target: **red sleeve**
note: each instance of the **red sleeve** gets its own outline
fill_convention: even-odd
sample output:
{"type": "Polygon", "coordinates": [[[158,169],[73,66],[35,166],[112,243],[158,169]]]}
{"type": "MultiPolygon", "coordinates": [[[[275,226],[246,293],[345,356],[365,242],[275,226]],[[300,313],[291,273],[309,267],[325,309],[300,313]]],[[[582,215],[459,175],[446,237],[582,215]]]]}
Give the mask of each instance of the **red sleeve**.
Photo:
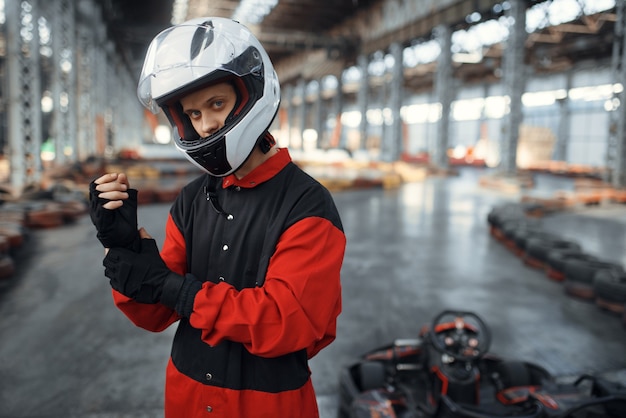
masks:
{"type": "Polygon", "coordinates": [[[187,271],[186,246],[184,238],[182,234],[174,222],[171,214],[167,217],[164,243],[161,252],[161,257],[169,268],[177,274],[184,275],[187,271]]]}
{"type": "MultiPolygon", "coordinates": [[[[146,304],[138,303],[118,292],[114,290],[112,292],[115,305],[137,326],[153,332],[161,332],[179,319],[179,317],[176,312],[160,304],[146,304]]],[[[166,224],[166,236],[161,255],[163,259],[170,269],[179,274],[184,275],[186,267],[186,255],[184,241],[182,235],[174,223],[170,215],[166,224]]]]}
{"type": "Polygon", "coordinates": [[[270,261],[264,285],[239,291],[225,283],[205,283],[196,297],[190,320],[191,325],[202,330],[202,338],[208,344],[215,345],[224,340],[236,341],[244,344],[251,353],[265,357],[275,357],[306,348],[310,358],[335,339],[336,333],[336,321],[341,309],[341,295],[340,272],[345,250],[345,235],[328,220],[316,217],[310,217],[300,221],[284,232],[270,261]]]}

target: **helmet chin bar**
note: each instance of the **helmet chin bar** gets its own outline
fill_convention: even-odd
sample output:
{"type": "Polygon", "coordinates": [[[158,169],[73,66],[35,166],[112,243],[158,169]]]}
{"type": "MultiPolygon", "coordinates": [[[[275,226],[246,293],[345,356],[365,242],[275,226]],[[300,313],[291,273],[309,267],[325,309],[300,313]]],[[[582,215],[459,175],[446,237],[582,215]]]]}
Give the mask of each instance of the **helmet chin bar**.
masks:
{"type": "Polygon", "coordinates": [[[217,176],[223,176],[232,171],[232,168],[228,162],[224,138],[223,137],[210,144],[208,144],[196,150],[187,151],[187,154],[193,161],[212,175],[217,176]]]}

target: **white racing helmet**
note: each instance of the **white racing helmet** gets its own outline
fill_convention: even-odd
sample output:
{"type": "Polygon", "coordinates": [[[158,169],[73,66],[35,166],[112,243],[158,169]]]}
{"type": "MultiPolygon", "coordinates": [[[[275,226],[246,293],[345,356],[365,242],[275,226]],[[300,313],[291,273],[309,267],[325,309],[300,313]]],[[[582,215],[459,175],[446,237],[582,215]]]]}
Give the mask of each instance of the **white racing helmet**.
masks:
{"type": "Polygon", "coordinates": [[[175,145],[193,163],[213,176],[226,176],[236,171],[242,166],[258,143],[263,143],[267,131],[277,113],[280,101],[280,87],[278,78],[268,55],[260,43],[246,27],[230,19],[215,17],[193,19],[162,31],[153,40],[148,49],[139,81],[137,93],[142,104],[155,114],[162,108],[172,125],[175,145]],[[231,82],[237,93],[237,103],[221,129],[207,137],[200,137],[193,127],[189,118],[182,110],[180,98],[196,90],[223,81],[231,82]]]}

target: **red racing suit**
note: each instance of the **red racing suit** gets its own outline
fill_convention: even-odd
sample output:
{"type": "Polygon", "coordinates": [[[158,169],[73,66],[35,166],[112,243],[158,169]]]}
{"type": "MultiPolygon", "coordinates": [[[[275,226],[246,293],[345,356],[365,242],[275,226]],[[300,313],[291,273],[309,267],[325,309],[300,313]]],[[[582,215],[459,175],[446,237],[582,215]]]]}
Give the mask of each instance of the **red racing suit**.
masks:
{"type": "Polygon", "coordinates": [[[160,304],[140,304],[113,290],[115,304],[137,326],[155,332],[164,330],[179,320],[166,373],[165,418],[222,417],[234,418],[279,417],[315,418],[319,416],[308,364],[309,359],[335,339],[336,321],[341,309],[340,273],[346,242],[338,212],[328,191],[294,164],[287,150],[281,150],[241,180],[232,175],[224,178],[216,191],[222,214],[215,210],[208,199],[210,175],[203,175],[185,186],[173,204],[166,223],[166,234],[161,254],[170,269],[182,275],[190,273],[203,282],[189,318],[182,318],[174,311],[160,304]]]}

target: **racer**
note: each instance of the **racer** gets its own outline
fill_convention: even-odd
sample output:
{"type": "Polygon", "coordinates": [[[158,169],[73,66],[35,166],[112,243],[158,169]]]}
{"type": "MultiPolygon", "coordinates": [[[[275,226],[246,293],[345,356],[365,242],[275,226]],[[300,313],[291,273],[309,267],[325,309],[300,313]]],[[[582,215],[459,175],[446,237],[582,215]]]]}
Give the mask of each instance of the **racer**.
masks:
{"type": "Polygon", "coordinates": [[[155,113],[162,109],[173,126],[175,145],[192,163],[206,172],[185,186],[172,205],[165,226],[165,238],[161,251],[145,229],[137,229],[137,193],[124,173],[107,173],[90,183],[91,218],[107,254],[103,262],[116,306],[137,326],[157,333],[178,322],[166,373],[165,417],[294,417],[311,418],[319,416],[308,360],[335,339],[337,318],[341,310],[340,272],[346,243],[339,214],[328,191],[293,163],[287,149],[278,147],[268,130],[279,108],[280,84],[266,51],[246,27],[229,19],[211,17],[194,19],[159,33],[149,46],[137,91],[141,103],[155,113]]]}

